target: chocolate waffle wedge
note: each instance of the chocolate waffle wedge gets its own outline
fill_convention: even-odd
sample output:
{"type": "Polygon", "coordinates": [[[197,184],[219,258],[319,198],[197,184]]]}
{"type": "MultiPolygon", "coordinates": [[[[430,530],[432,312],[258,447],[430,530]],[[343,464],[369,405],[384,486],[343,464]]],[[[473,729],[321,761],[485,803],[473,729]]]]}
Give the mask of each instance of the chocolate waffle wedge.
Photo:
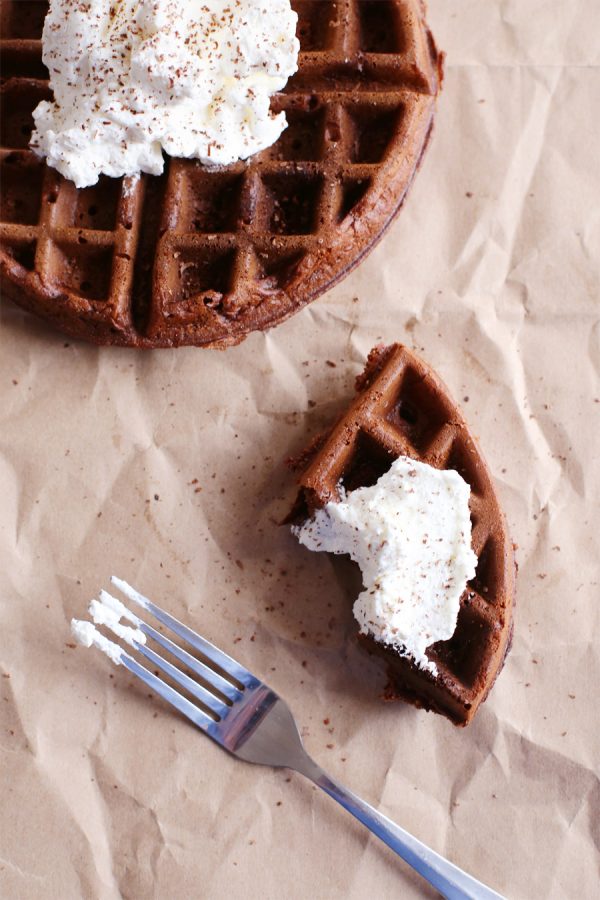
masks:
{"type": "Polygon", "coordinates": [[[167,160],[164,176],[121,180],[104,178],[94,187],[78,190],[28,150],[34,107],[52,95],[41,57],[41,35],[47,3],[40,0],[1,0],[2,124],[0,139],[0,276],[4,293],[72,336],[98,343],[152,348],[185,345],[223,347],[240,342],[247,334],[281,322],[347,274],[375,244],[398,211],[420,163],[432,129],[435,103],[441,81],[441,60],[425,22],[422,0],[295,0],[301,49],[298,72],[273,102],[274,111],[285,110],[289,125],[275,145],[244,163],[211,169],[189,160],[167,160]]]}
{"type": "Polygon", "coordinates": [[[389,677],[386,699],[400,698],[418,707],[441,713],[458,725],[468,725],[488,693],[502,667],[511,642],[515,579],[514,552],[490,473],[460,411],[437,375],[407,348],[397,344],[386,348],[377,347],[370,353],[365,371],[357,380],[358,396],[330,432],[316,440],[294,465],[302,471],[299,477],[300,491],[289,521],[300,523],[310,517],[314,511],[339,498],[339,484],[347,491],[374,484],[398,456],[404,455],[438,468],[456,470],[471,487],[472,546],[478,559],[476,574],[462,595],[456,629],[451,639],[433,644],[426,653],[438,670],[435,676],[392,648],[361,633],[358,638],[368,651],[381,657],[387,665],[389,677]]]}

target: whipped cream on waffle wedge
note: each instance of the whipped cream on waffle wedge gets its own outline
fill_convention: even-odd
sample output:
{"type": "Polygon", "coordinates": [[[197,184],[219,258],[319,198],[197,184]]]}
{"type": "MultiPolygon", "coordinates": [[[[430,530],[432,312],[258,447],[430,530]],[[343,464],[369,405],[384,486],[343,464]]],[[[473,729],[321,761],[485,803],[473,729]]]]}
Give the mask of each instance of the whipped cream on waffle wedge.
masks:
{"type": "Polygon", "coordinates": [[[146,173],[160,175],[164,168],[163,151],[172,156],[197,159],[208,165],[225,165],[250,156],[275,143],[286,126],[285,114],[272,115],[269,102],[297,69],[299,44],[295,36],[297,17],[287,0],[156,0],[51,0],[43,31],[43,59],[49,71],[55,100],[41,102],[34,112],[35,128],[30,146],[79,188],[95,184],[101,174],[117,177],[146,173]]]}
{"type": "Polygon", "coordinates": [[[471,525],[469,509],[470,488],[457,471],[439,469],[406,457],[399,457],[373,486],[358,488],[348,494],[339,486],[340,499],[316,510],[313,517],[292,529],[299,541],[311,550],[349,555],[362,569],[364,589],[354,604],[354,613],[362,633],[368,634],[413,660],[419,667],[436,676],[437,666],[426,656],[426,649],[435,642],[450,639],[456,628],[462,593],[475,574],[477,558],[471,547],[471,525]]]}

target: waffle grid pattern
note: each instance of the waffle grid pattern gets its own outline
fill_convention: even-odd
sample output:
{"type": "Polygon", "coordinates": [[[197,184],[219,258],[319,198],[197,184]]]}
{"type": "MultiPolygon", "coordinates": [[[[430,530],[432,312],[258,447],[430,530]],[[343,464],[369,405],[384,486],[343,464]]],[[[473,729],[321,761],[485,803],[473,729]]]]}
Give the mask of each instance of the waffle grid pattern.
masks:
{"type": "Polygon", "coordinates": [[[457,717],[470,718],[486,695],[504,657],[498,661],[499,646],[504,653],[510,627],[514,573],[512,547],[490,477],[464,422],[443,385],[423,362],[403,346],[395,345],[376,354],[374,371],[367,370],[359,381],[359,396],[320,447],[316,449],[300,479],[300,508],[295,511],[302,517],[338,496],[338,486],[341,482],[348,490],[374,483],[389,467],[393,459],[405,455],[436,467],[456,469],[471,486],[472,546],[478,558],[476,574],[463,594],[456,631],[451,640],[434,644],[427,653],[438,669],[437,679],[417,668],[413,663],[373,640],[367,638],[367,644],[391,664],[392,676],[409,672],[421,681],[441,684],[457,717]]]}
{"type": "Polygon", "coordinates": [[[3,60],[1,167],[3,194],[0,215],[0,251],[8,281],[28,295],[32,304],[67,329],[86,323],[90,339],[155,346],[185,343],[226,344],[283,319],[342,277],[375,242],[401,204],[427,142],[438,86],[437,56],[415,0],[295,0],[301,49],[299,70],[272,106],[287,113],[289,126],[275,145],[249,162],[212,170],[188,160],[170,160],[162,178],[101,179],[98,185],[81,191],[40,162],[28,148],[34,107],[51,94],[41,64],[41,30],[47,2],[5,0],[0,4],[3,60]]]}

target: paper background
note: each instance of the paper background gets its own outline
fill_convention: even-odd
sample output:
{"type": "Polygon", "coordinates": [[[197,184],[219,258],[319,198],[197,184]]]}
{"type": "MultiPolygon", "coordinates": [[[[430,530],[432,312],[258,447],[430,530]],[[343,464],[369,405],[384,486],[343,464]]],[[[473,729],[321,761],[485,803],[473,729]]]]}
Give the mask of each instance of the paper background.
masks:
{"type": "Polygon", "coordinates": [[[0,897],[21,900],[87,898],[291,898],[416,898],[436,896],[380,843],[299,776],[237,763],[96,653],[72,648],[68,625],[114,570],[259,673],[289,701],[316,761],[417,836],[511,898],[592,898],[597,888],[600,836],[598,684],[600,678],[598,533],[600,404],[599,209],[600,10],[596,1],[430,0],[430,22],[448,60],[435,138],[403,213],[377,250],[340,286],[284,325],[224,353],[182,349],[145,354],[73,344],[4,302],[0,316],[0,897]],[[345,405],[369,348],[381,339],[407,341],[437,369],[462,404],[494,473],[518,549],[520,570],[514,648],[490,698],[467,731],[403,705],[380,705],[381,669],[355,648],[345,568],[301,550],[277,522],[287,510],[295,489],[281,460],[298,450],[345,405]]]}

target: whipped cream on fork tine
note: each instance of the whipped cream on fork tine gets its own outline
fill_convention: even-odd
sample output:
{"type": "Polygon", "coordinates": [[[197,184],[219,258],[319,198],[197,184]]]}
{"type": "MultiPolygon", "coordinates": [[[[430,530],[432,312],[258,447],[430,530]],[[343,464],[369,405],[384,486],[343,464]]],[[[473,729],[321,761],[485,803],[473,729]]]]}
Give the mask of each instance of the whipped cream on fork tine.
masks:
{"type": "Polygon", "coordinates": [[[295,36],[297,17],[287,0],[121,0],[51,0],[43,34],[43,59],[49,70],[55,100],[40,103],[34,113],[36,127],[30,146],[79,188],[95,184],[100,174],[118,177],[146,173],[157,175],[164,171],[163,150],[172,156],[198,159],[207,165],[228,164],[247,157],[273,144],[286,126],[285,114],[272,115],[269,101],[297,69],[299,44],[295,36]]]}
{"type": "Polygon", "coordinates": [[[94,599],[90,602],[89,611],[92,621],[72,619],[71,628],[73,634],[79,643],[86,647],[94,646],[102,651],[117,665],[121,664],[122,649],[119,645],[105,637],[96,626],[105,626],[116,636],[132,647],[146,643],[146,634],[139,628],[140,620],[122,602],[105,591],[101,589],[98,599],[94,599]],[[122,619],[131,622],[134,627],[122,624],[122,619]]]}

